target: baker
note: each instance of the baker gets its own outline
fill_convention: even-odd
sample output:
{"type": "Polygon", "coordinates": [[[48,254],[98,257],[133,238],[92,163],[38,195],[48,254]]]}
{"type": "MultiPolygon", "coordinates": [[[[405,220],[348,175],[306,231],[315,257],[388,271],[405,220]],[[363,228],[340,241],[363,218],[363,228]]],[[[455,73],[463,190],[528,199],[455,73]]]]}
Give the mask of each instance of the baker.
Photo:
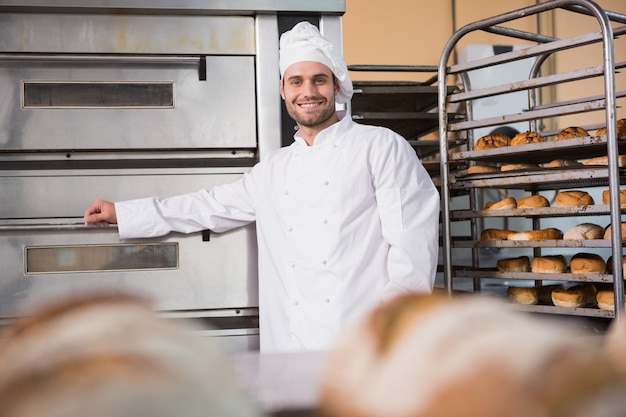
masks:
{"type": "Polygon", "coordinates": [[[258,247],[260,343],[262,352],[275,352],[330,349],[346,325],[400,293],[432,291],[437,267],[439,218],[439,194],[415,152],[405,139],[387,128],[356,124],[345,112],[336,110],[336,103],[348,103],[353,91],[345,62],[337,49],[323,37],[315,26],[307,22],[301,22],[280,37],[280,92],[290,116],[296,121],[298,128],[292,144],[271,153],[235,182],[165,199],[154,197],[114,203],[99,199],[85,210],[85,225],[105,226],[117,222],[120,239],[156,237],[172,232],[192,233],[207,229],[219,233],[256,221],[258,247]]]}

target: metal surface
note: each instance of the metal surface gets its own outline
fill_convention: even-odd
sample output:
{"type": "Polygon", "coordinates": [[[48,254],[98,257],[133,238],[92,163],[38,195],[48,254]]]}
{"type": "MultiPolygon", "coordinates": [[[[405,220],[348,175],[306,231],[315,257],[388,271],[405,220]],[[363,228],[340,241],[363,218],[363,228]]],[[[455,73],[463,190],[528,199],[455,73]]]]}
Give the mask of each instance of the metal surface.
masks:
{"type": "Polygon", "coordinates": [[[126,0],[91,0],[87,2],[80,0],[65,0],[61,3],[53,0],[1,0],[0,5],[0,10],[4,8],[11,10],[25,10],[29,11],[41,9],[46,10],[52,9],[57,10],[61,9],[65,12],[85,12],[85,11],[110,13],[111,9],[123,13],[131,12],[136,13],[141,12],[175,14],[183,13],[196,14],[232,14],[236,15],[241,13],[254,14],[262,12],[310,12],[343,14],[346,10],[346,0],[317,0],[313,2],[306,0],[157,0],[145,1],[137,0],[130,2],[126,0]]]}
{"type": "MultiPolygon", "coordinates": [[[[447,103],[446,84],[449,75],[458,73],[466,91],[453,97],[453,101],[468,102],[468,120],[456,123],[451,120],[446,106],[440,106],[439,114],[442,191],[442,215],[444,279],[446,287],[451,291],[453,283],[452,247],[470,247],[474,252],[480,247],[510,248],[521,247],[533,248],[535,256],[544,248],[581,247],[610,247],[613,254],[613,276],[622,277],[622,239],[620,233],[614,233],[611,239],[601,242],[566,242],[562,241],[542,242],[481,242],[461,239],[454,240],[450,233],[451,224],[450,201],[452,189],[467,189],[473,192],[480,188],[499,188],[535,191],[583,186],[604,186],[612,190],[608,210],[613,228],[620,228],[621,214],[618,189],[624,181],[622,169],[618,167],[617,157],[624,146],[618,140],[615,130],[617,94],[615,90],[615,69],[613,38],[626,33],[626,27],[612,28],[609,20],[622,21],[624,16],[606,12],[592,1],[576,0],[553,0],[469,24],[454,33],[444,49],[439,66],[439,103],[447,103]],[[538,120],[569,114],[574,114],[597,110],[604,111],[607,137],[599,140],[591,136],[565,144],[524,146],[518,149],[497,150],[483,154],[467,151],[450,154],[446,138],[451,131],[466,132],[476,128],[501,125],[517,121],[529,121],[536,129],[538,120]],[[538,45],[462,64],[447,66],[448,61],[459,40],[469,33],[481,30],[494,32],[494,28],[503,23],[557,9],[573,9],[577,14],[583,10],[597,21],[600,31],[561,40],[554,40],[523,33],[524,39],[536,41],[538,45]],[[534,66],[528,80],[481,90],[472,90],[466,72],[480,68],[495,67],[499,64],[529,57],[537,57],[537,62],[543,62],[550,54],[601,41],[603,54],[601,65],[564,74],[538,77],[539,65],[534,66]],[[538,168],[491,174],[469,175],[453,175],[450,160],[487,161],[505,163],[514,161],[540,163],[555,159],[584,159],[587,155],[608,155],[608,166],[550,170],[538,168]],[[552,103],[547,106],[536,106],[533,88],[567,82],[601,75],[604,83],[603,94],[563,103],[552,103]],[[479,120],[472,119],[470,98],[487,97],[520,90],[529,90],[531,108],[526,112],[479,120]]],[[[620,321],[624,308],[624,280],[614,279],[616,318],[620,321]]],[[[496,30],[499,34],[516,37],[520,34],[496,30]]],[[[533,225],[538,225],[539,216],[532,216],[533,225]]],[[[479,214],[469,216],[469,220],[481,218],[479,214]]],[[[553,312],[547,305],[542,312],[553,312]]],[[[473,267],[480,267],[474,258],[473,267]]],[[[590,315],[605,314],[594,311],[590,315]]],[[[555,314],[567,313],[554,310],[555,314]]],[[[477,229],[471,234],[477,237],[477,229]]],[[[567,280],[567,275],[558,280],[567,280]]]]}

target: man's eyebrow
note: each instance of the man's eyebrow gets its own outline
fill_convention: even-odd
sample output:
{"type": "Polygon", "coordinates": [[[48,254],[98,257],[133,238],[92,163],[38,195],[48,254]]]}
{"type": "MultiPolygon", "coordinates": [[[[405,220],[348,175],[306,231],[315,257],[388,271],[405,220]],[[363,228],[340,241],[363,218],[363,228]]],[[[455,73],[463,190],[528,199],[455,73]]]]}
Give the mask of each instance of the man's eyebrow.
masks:
{"type": "MultiPolygon", "coordinates": [[[[315,74],[310,78],[318,78],[322,77],[329,78],[332,76],[330,75],[322,72],[322,73],[315,74]]],[[[294,74],[296,75],[289,76],[286,80],[300,79],[304,78],[304,76],[299,74],[294,74]]]]}

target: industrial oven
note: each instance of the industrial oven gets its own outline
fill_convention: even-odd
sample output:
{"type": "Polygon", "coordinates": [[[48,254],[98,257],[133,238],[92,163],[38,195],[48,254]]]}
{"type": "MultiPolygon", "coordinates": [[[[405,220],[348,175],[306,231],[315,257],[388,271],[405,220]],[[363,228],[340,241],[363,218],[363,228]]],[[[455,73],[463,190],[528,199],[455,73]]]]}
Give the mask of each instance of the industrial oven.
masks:
{"type": "Polygon", "coordinates": [[[155,195],[166,197],[236,180],[272,149],[278,148],[293,132],[288,130],[279,94],[278,43],[280,34],[298,20],[313,20],[332,41],[341,44],[341,16],[345,10],[345,1],[152,0],[119,1],[94,0],[89,2],[32,0],[12,1],[0,0],[0,246],[3,261],[0,276],[0,320],[5,324],[37,304],[65,296],[98,290],[130,291],[150,298],[164,317],[192,319],[206,326],[205,335],[219,336],[231,351],[258,349],[257,256],[254,224],[226,233],[172,234],[161,238],[119,241],[116,228],[86,228],[82,223],[83,210],[97,198],[118,201],[155,195]]]}

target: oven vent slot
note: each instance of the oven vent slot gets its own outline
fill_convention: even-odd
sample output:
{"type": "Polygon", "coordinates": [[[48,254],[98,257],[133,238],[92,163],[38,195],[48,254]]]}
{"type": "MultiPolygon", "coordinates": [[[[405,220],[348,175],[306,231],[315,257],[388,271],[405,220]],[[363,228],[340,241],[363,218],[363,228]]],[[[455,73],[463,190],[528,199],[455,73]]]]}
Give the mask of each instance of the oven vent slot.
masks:
{"type": "Polygon", "coordinates": [[[77,82],[23,81],[22,86],[22,107],[26,109],[58,108],[174,108],[174,82],[77,82]]]}

